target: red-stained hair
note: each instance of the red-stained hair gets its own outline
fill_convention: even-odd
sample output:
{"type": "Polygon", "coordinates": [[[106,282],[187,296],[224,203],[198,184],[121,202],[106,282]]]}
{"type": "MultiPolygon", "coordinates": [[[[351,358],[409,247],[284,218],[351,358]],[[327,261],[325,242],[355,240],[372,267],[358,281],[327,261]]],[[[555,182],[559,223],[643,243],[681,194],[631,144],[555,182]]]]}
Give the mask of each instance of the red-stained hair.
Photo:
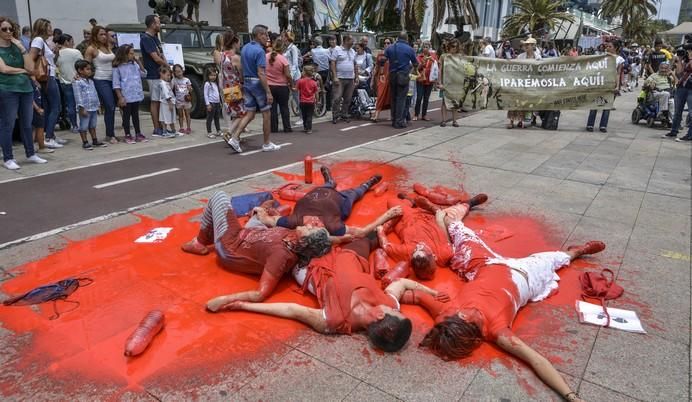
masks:
{"type": "Polygon", "coordinates": [[[435,325],[427,334],[419,346],[429,348],[432,352],[446,360],[450,360],[462,358],[471,354],[483,341],[482,333],[479,327],[475,324],[464,320],[456,314],[448,317],[443,321],[435,325]]]}

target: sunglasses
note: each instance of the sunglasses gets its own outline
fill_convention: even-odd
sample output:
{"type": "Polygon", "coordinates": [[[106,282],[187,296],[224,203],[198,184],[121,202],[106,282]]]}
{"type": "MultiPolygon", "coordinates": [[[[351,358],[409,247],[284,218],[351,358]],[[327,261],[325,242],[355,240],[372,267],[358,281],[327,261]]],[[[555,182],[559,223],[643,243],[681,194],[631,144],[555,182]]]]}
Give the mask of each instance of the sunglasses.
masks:
{"type": "Polygon", "coordinates": [[[8,33],[13,33],[14,31],[15,30],[11,27],[2,27],[4,28],[0,28],[0,31],[8,33]]]}

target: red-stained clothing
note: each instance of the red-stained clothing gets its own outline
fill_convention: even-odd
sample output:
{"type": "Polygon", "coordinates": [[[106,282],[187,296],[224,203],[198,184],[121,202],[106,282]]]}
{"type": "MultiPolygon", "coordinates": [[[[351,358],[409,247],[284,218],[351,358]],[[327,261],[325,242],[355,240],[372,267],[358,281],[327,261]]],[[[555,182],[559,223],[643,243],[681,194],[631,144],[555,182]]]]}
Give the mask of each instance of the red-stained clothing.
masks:
{"type": "Polygon", "coordinates": [[[452,246],[449,242],[445,233],[437,224],[433,215],[419,208],[412,208],[407,202],[398,200],[390,200],[387,205],[390,207],[400,204],[403,209],[403,214],[394,227],[395,232],[402,242],[401,244],[388,243],[384,249],[391,258],[397,261],[409,261],[418,243],[425,243],[433,252],[435,256],[435,261],[438,266],[447,266],[453,255],[453,251],[452,246]]]}
{"type": "Polygon", "coordinates": [[[243,228],[232,210],[230,208],[227,214],[228,229],[218,241],[216,246],[218,258],[222,266],[231,271],[259,275],[266,272],[279,279],[294,266],[298,260],[297,256],[290,250],[284,240],[295,240],[295,233],[291,230],[279,227],[271,228],[243,228]]]}
{"type": "Polygon", "coordinates": [[[306,77],[302,77],[304,78],[299,79],[296,85],[298,91],[300,96],[300,103],[315,103],[315,95],[318,90],[318,86],[314,79],[306,77]]]}
{"type": "Polygon", "coordinates": [[[291,215],[280,218],[277,222],[277,226],[293,229],[297,227],[305,224],[304,217],[309,216],[316,216],[323,222],[326,229],[333,235],[343,235],[345,232],[345,225],[342,219],[342,211],[341,207],[344,196],[334,189],[325,187],[317,187],[298,200],[291,215]]]}
{"type": "Polygon", "coordinates": [[[419,63],[418,70],[421,73],[419,77],[419,81],[424,85],[429,85],[432,83],[429,79],[431,70],[434,64],[437,60],[437,56],[430,52],[428,59],[421,53],[417,57],[419,63]]]}
{"type": "Polygon", "coordinates": [[[357,290],[362,289],[370,290],[359,292],[362,300],[372,305],[385,305],[395,309],[399,308],[398,303],[394,298],[383,291],[379,283],[370,272],[368,260],[349,248],[334,247],[328,254],[321,257],[312,259],[308,267],[308,272],[302,289],[307,289],[309,285],[313,287],[320,306],[324,309],[328,330],[333,333],[348,334],[352,332],[351,302],[353,293],[357,290]]]}

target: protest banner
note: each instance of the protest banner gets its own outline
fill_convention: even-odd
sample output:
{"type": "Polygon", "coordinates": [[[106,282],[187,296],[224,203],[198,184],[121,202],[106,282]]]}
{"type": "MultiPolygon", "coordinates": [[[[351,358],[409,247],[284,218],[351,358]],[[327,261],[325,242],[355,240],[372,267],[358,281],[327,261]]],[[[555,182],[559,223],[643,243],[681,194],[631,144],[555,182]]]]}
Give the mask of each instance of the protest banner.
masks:
{"type": "Polygon", "coordinates": [[[595,56],[563,57],[540,60],[511,60],[474,57],[444,57],[442,79],[447,107],[452,108],[462,107],[468,110],[492,109],[499,110],[533,110],[612,109],[617,81],[616,61],[613,55],[596,55],[595,56]]]}

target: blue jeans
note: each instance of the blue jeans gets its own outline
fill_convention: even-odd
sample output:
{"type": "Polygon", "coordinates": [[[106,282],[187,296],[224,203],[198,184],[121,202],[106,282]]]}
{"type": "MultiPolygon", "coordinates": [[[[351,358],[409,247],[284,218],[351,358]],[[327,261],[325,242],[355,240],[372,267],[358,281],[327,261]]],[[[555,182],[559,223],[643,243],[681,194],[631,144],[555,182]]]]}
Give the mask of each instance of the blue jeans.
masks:
{"type": "Polygon", "coordinates": [[[251,78],[246,77],[243,86],[243,90],[245,107],[248,112],[264,112],[268,111],[273,107],[268,102],[265,90],[264,90],[259,79],[251,78]]]}
{"type": "MultiPolygon", "coordinates": [[[[342,197],[340,206],[341,214],[341,219],[346,220],[350,215],[352,211],[353,204],[360,199],[361,199],[368,189],[365,185],[360,185],[360,186],[350,189],[339,191],[339,193],[342,197]]],[[[322,186],[323,187],[335,189],[335,184],[331,183],[327,183],[322,186]]]]}
{"type": "Polygon", "coordinates": [[[55,77],[48,77],[47,82],[42,87],[42,94],[44,105],[44,126],[46,138],[51,139],[55,138],[55,125],[56,125],[61,107],[61,98],[58,83],[55,77]]]}
{"type": "MultiPolygon", "coordinates": [[[[601,116],[599,128],[607,128],[609,117],[610,110],[602,110],[602,114],[601,116]]],[[[587,127],[594,127],[595,122],[598,110],[590,110],[590,111],[587,122],[587,127]]]]}
{"type": "Polygon", "coordinates": [[[0,145],[2,149],[4,162],[14,158],[12,147],[12,135],[15,124],[16,118],[19,117],[18,122],[21,136],[27,158],[35,154],[34,150],[31,124],[33,116],[33,92],[23,93],[11,92],[0,90],[0,145]]]}
{"type": "Polygon", "coordinates": [[[97,125],[97,111],[88,111],[88,116],[81,116],[80,114],[79,130],[82,134],[88,131],[88,129],[95,129],[97,125]]]}
{"type": "MultiPolygon", "coordinates": [[[[692,89],[682,88],[677,88],[675,92],[674,101],[675,111],[672,124],[671,133],[678,133],[679,131],[682,119],[682,115],[684,110],[685,102],[687,105],[688,111],[692,111],[692,89]]],[[[688,128],[687,135],[692,135],[692,126],[688,128]]]]}
{"type": "Polygon", "coordinates": [[[115,127],[115,97],[111,80],[93,80],[100,102],[104,109],[104,121],[106,129],[106,136],[110,138],[115,136],[114,125],[115,127]]]}
{"type": "Polygon", "coordinates": [[[64,98],[67,115],[72,127],[77,129],[77,124],[76,103],[74,95],[73,88],[71,84],[67,84],[61,83],[60,85],[64,98]]]}

